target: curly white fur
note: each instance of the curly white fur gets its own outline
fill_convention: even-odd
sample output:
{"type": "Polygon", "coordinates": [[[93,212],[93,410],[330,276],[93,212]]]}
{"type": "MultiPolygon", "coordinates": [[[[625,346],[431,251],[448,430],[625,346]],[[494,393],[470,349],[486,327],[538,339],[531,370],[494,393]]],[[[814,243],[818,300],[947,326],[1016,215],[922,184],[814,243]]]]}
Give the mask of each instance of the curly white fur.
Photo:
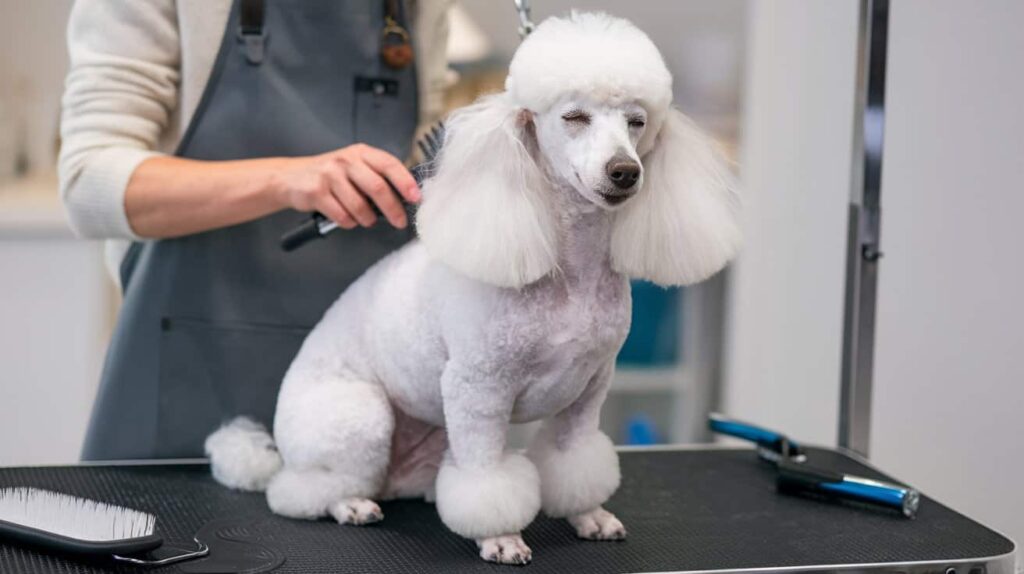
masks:
{"type": "Polygon", "coordinates": [[[518,118],[521,108],[504,93],[486,97],[472,105],[454,112],[446,122],[446,140],[438,158],[437,171],[424,185],[424,195],[430,197],[417,212],[416,221],[418,234],[431,255],[470,277],[501,286],[521,286],[537,280],[556,266],[555,227],[543,196],[548,187],[540,170],[522,142],[522,127],[518,118]]]}
{"type": "Polygon", "coordinates": [[[651,113],[650,128],[637,147],[641,155],[650,150],[662,118],[672,100],[672,77],[659,51],[649,37],[628,21],[601,13],[572,12],[568,17],[546,19],[518,49],[511,62],[505,85],[508,94],[520,105],[538,113],[550,108],[564,94],[587,94],[606,101],[637,101],[651,113]]]}
{"type": "Polygon", "coordinates": [[[245,417],[238,417],[211,434],[205,442],[204,448],[206,455],[216,462],[212,467],[215,479],[229,488],[247,491],[264,491],[271,478],[281,469],[282,460],[269,433],[263,425],[245,417]]]}
{"type": "Polygon", "coordinates": [[[739,222],[739,200],[733,176],[715,143],[678,110],[672,109],[668,113],[653,150],[643,158],[646,183],[635,199],[628,202],[618,214],[611,244],[613,266],[618,271],[631,276],[644,278],[664,286],[689,284],[701,281],[719,271],[738,252],[742,238],[739,222]]]}
{"type": "MultiPolygon", "coordinates": [[[[622,539],[626,528],[602,506],[619,484],[618,460],[608,438],[598,431],[600,409],[613,377],[615,357],[629,330],[631,311],[629,276],[644,277],[665,285],[693,282],[719,270],[738,248],[737,199],[727,167],[709,139],[679,112],[670,111],[671,77],[650,40],[628,22],[598,13],[547,20],[524,42],[513,61],[506,91],[454,113],[434,177],[427,182],[416,223],[420,238],[377,263],[343,293],[309,335],[283,379],[273,430],[284,466],[267,485],[268,504],[276,513],[305,519],[329,515],[346,524],[363,524],[382,518],[373,497],[429,495],[435,470],[437,507],[444,523],[455,532],[476,539],[484,559],[516,563],[527,562],[532,554],[519,535],[542,505],[551,515],[567,517],[581,537],[601,540],[622,539]],[[509,424],[544,419],[548,422],[527,457],[505,453],[509,424]],[[631,183],[613,175],[623,165],[634,171],[631,183]]],[[[212,436],[210,452],[215,476],[229,485],[265,485],[273,464],[245,459],[265,455],[266,435],[237,429],[212,436]]]]}
{"type": "Polygon", "coordinates": [[[567,444],[559,447],[552,427],[544,426],[530,445],[528,456],[535,464],[540,477],[542,508],[550,517],[564,518],[594,510],[610,498],[620,485],[620,472],[618,456],[609,437],[598,431],[590,432],[567,444]]]}
{"type": "Polygon", "coordinates": [[[519,454],[508,454],[496,465],[489,468],[461,468],[446,459],[437,477],[437,509],[444,523],[453,531],[465,537],[479,539],[519,532],[532,521],[541,507],[540,484],[537,470],[529,459],[519,454]]]}

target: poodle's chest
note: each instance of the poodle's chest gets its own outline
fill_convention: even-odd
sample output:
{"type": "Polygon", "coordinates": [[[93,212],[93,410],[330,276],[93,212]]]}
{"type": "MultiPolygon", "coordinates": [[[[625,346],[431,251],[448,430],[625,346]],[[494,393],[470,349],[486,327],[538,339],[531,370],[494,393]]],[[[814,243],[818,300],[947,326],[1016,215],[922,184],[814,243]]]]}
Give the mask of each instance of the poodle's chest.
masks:
{"type": "Polygon", "coordinates": [[[524,356],[516,358],[527,363],[548,364],[551,358],[561,359],[587,356],[594,354],[601,356],[617,352],[628,332],[630,324],[631,301],[628,281],[623,277],[609,273],[602,280],[587,288],[561,290],[554,288],[534,294],[530,301],[516,302],[505,316],[507,332],[519,341],[524,356]]]}
{"type": "Polygon", "coordinates": [[[601,355],[616,352],[623,342],[628,332],[630,321],[630,304],[627,300],[604,301],[593,299],[567,306],[557,312],[538,318],[538,323],[546,327],[544,334],[538,342],[542,347],[542,353],[555,351],[557,355],[584,356],[594,353],[601,355]]]}
{"type": "Polygon", "coordinates": [[[563,306],[548,310],[545,315],[534,317],[533,325],[538,328],[529,353],[519,358],[523,367],[522,385],[513,409],[513,418],[518,422],[548,417],[568,407],[615,357],[628,332],[630,321],[630,303],[627,291],[616,289],[612,293],[615,297],[575,300],[563,306]]]}

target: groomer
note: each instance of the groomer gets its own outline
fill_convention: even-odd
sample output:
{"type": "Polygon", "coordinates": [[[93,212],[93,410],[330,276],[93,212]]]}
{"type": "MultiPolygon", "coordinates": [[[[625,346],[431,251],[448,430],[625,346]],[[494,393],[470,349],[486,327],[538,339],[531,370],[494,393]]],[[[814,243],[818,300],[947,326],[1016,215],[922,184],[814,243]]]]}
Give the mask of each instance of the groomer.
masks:
{"type": "Polygon", "coordinates": [[[108,254],[125,296],[110,345],[83,452],[84,460],[199,456],[205,436],[231,416],[248,412],[270,425],[280,380],[306,334],[336,297],[370,265],[412,238],[407,205],[419,201],[419,189],[402,162],[409,156],[417,125],[431,122],[439,113],[445,70],[446,0],[76,0],[67,29],[71,66],[64,93],[60,166],[61,192],[74,229],[82,236],[109,239],[108,254]],[[316,209],[345,229],[290,254],[279,249],[280,236],[316,209]]]}

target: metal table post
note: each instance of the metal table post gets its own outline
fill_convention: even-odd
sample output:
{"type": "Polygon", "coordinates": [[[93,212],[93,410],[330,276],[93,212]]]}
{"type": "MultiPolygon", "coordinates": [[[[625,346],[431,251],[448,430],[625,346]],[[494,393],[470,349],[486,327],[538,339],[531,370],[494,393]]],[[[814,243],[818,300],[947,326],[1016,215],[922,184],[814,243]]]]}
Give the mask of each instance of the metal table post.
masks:
{"type": "Polygon", "coordinates": [[[861,0],[860,8],[852,170],[848,228],[847,258],[839,419],[839,445],[865,456],[869,453],[878,266],[880,257],[881,189],[886,61],[889,8],[889,0],[861,0]]]}

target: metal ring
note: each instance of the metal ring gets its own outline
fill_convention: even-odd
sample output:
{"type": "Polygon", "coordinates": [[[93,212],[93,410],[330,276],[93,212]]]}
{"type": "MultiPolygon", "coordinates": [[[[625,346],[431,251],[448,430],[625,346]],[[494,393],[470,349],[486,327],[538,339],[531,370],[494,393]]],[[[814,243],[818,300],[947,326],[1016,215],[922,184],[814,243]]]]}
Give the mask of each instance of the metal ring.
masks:
{"type": "Polygon", "coordinates": [[[162,566],[205,556],[209,554],[209,547],[197,539],[199,538],[193,538],[194,542],[198,545],[198,550],[193,551],[178,555],[172,556],[158,560],[149,560],[113,555],[114,559],[132,564],[148,566],[162,566]]]}

